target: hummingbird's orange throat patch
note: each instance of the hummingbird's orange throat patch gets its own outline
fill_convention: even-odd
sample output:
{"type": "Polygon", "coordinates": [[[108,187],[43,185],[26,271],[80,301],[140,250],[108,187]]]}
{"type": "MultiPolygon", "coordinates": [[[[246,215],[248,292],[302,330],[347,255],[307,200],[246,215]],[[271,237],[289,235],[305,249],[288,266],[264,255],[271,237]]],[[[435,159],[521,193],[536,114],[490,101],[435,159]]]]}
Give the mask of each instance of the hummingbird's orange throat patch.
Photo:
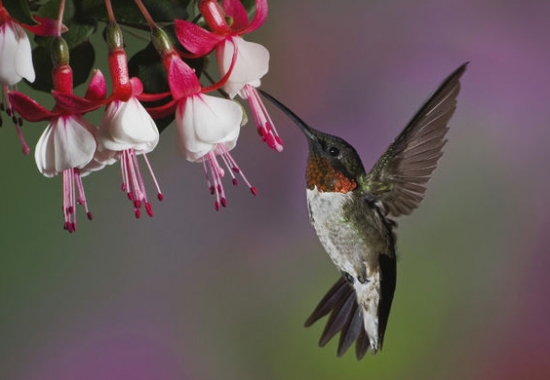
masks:
{"type": "Polygon", "coordinates": [[[346,193],[354,190],[357,186],[356,180],[347,178],[341,171],[336,171],[327,159],[315,158],[310,157],[307,164],[306,173],[307,188],[313,190],[316,186],[319,192],[335,192],[346,193]]]}

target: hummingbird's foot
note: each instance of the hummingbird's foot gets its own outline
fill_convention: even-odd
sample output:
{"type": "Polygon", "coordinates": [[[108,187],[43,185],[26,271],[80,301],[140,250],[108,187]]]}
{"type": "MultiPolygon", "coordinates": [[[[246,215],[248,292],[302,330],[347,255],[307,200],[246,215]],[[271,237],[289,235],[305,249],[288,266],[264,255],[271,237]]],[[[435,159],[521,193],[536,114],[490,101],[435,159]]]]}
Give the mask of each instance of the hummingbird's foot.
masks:
{"type": "Polygon", "coordinates": [[[368,277],[367,277],[366,273],[364,274],[360,274],[357,279],[358,279],[358,281],[362,284],[368,283],[369,281],[368,277]]]}
{"type": "MultiPolygon", "coordinates": [[[[355,263],[354,267],[356,271],[357,275],[357,279],[361,284],[365,284],[370,281],[369,280],[367,273],[368,273],[367,266],[365,262],[355,263]]],[[[371,275],[373,274],[371,271],[371,275]]]]}
{"type": "Polygon", "coordinates": [[[347,282],[351,285],[355,284],[354,283],[354,279],[352,275],[347,272],[343,271],[342,272],[342,273],[347,282]]]}

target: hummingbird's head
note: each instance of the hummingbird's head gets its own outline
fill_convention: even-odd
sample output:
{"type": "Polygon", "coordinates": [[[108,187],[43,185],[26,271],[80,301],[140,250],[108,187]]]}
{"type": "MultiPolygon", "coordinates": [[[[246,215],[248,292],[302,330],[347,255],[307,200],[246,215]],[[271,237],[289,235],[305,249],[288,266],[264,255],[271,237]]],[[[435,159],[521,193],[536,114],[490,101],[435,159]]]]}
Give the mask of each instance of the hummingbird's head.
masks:
{"type": "Polygon", "coordinates": [[[359,181],[359,177],[365,173],[361,160],[355,149],[349,143],[338,137],[318,131],[304,124],[300,127],[308,140],[309,148],[309,153],[307,162],[306,175],[307,189],[314,189],[315,187],[322,192],[339,192],[346,193],[354,190],[357,186],[359,181]]]}
{"type": "Polygon", "coordinates": [[[339,137],[321,132],[309,126],[303,121],[291,110],[275,98],[262,90],[259,90],[262,94],[285,113],[288,117],[292,119],[304,134],[308,140],[309,148],[309,153],[306,174],[307,189],[314,189],[315,187],[322,192],[339,192],[346,193],[355,189],[358,185],[360,176],[366,174],[360,158],[355,149],[349,144],[339,137]]]}

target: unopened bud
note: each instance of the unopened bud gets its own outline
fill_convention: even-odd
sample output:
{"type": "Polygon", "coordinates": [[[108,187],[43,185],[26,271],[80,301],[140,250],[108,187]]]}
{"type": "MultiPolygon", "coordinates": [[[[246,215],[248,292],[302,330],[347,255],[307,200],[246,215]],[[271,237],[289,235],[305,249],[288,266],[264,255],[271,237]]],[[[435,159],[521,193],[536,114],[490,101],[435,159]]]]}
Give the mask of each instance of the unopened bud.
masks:
{"type": "Polygon", "coordinates": [[[65,40],[61,37],[56,37],[53,41],[51,47],[51,56],[52,62],[54,67],[57,67],[69,64],[69,56],[70,58],[69,48],[65,40]]]}
{"type": "Polygon", "coordinates": [[[109,50],[113,50],[120,49],[124,47],[123,35],[121,30],[119,26],[116,22],[111,22],[107,25],[106,32],[106,38],[109,50]]]}
{"type": "Polygon", "coordinates": [[[166,55],[173,51],[173,46],[167,34],[160,28],[157,27],[152,29],[151,34],[152,41],[158,53],[162,56],[166,55]]]}

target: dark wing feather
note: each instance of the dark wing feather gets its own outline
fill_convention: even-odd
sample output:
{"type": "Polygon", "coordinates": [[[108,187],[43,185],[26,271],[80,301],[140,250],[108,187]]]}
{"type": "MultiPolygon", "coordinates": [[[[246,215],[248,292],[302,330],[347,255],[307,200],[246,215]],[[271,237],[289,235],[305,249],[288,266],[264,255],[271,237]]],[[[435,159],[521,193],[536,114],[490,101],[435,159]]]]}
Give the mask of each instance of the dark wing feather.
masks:
{"type": "Polygon", "coordinates": [[[379,257],[379,265],[381,273],[381,296],[378,308],[378,325],[379,331],[380,349],[382,349],[385,333],[396,286],[396,263],[395,252],[392,257],[388,255],[382,254],[379,257]]]}
{"type": "Polygon", "coordinates": [[[425,103],[366,176],[365,187],[369,194],[381,200],[389,214],[395,217],[410,214],[423,200],[426,189],[425,185],[429,180],[442,154],[442,147],[446,144],[445,136],[448,130],[447,124],[456,109],[456,100],[460,87],[460,78],[466,69],[466,62],[448,77],[425,103]]]}

